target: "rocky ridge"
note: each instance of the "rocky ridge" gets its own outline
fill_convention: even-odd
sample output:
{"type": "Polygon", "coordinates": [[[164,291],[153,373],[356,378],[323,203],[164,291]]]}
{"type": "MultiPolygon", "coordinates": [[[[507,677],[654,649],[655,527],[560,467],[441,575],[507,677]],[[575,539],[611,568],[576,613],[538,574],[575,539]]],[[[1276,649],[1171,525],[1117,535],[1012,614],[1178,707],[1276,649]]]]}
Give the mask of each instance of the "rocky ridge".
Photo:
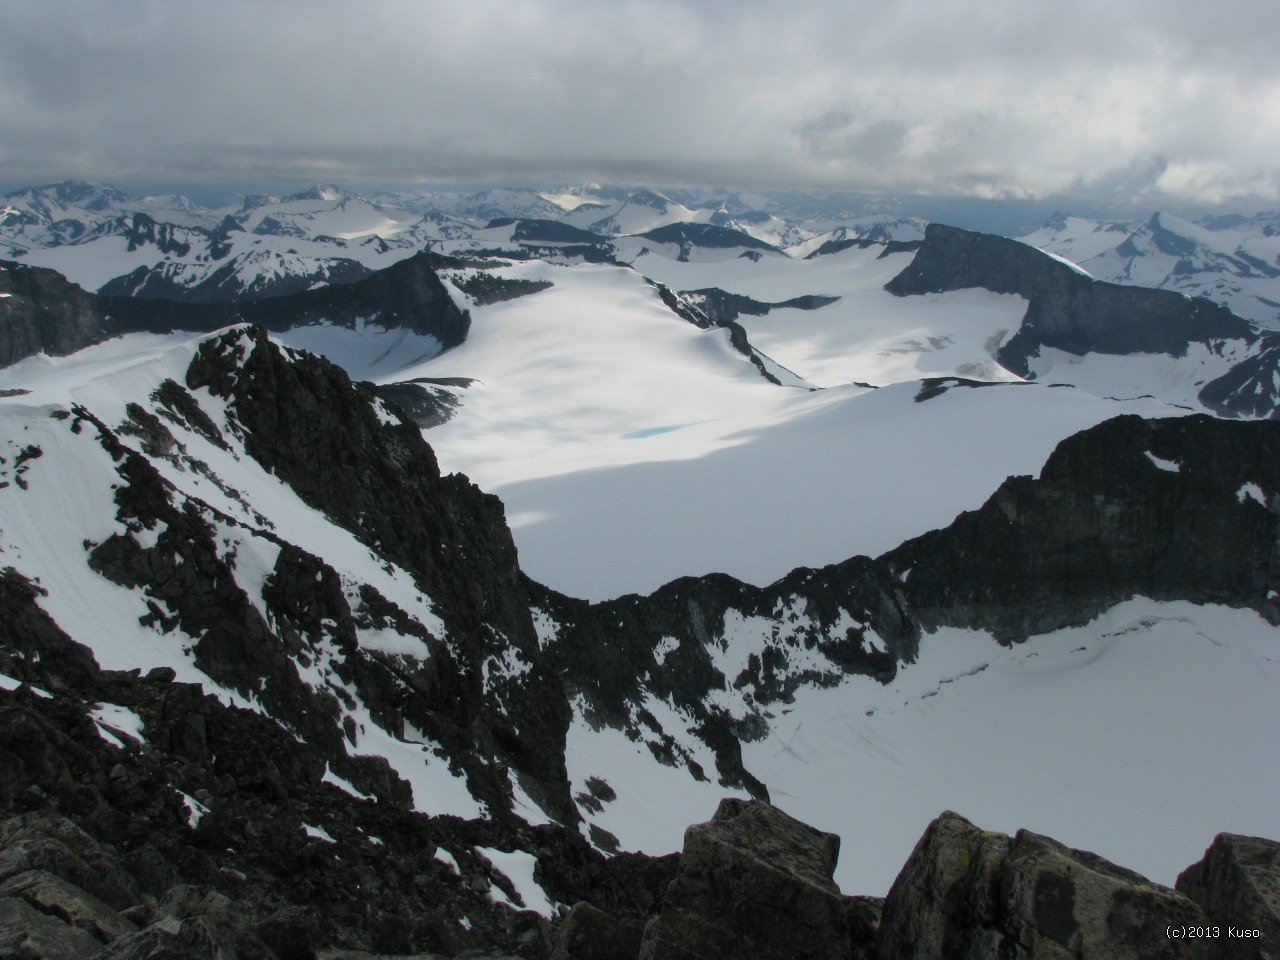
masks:
{"type": "Polygon", "coordinates": [[[1184,357],[1193,345],[1221,358],[1234,343],[1245,351],[1245,357],[1199,390],[1199,399],[1208,409],[1225,416],[1275,416],[1274,389],[1268,382],[1276,363],[1275,337],[1209,300],[1162,289],[1122,285],[1096,280],[1071,264],[1018,241],[930,223],[924,241],[910,265],[884,287],[898,297],[972,288],[1025,297],[1029,303],[1019,329],[996,352],[998,362],[1023,378],[1032,375],[1028,362],[1049,347],[1078,356],[1093,353],[1118,355],[1165,354],[1173,358],[1184,357]]]}
{"type": "Polygon", "coordinates": [[[101,295],[85,291],[56,272],[11,261],[0,261],[0,366],[6,366],[42,351],[58,357],[119,334],[135,332],[211,331],[238,323],[252,323],[276,332],[320,322],[349,328],[365,322],[390,328],[401,327],[438,339],[442,350],[463,342],[470,325],[469,314],[458,308],[434,270],[437,261],[430,253],[420,253],[360,280],[267,299],[200,303],[101,295]]]}
{"type": "MultiPolygon", "coordinates": [[[[583,900],[630,923],[648,923],[672,862],[603,857],[577,830],[590,805],[572,793],[564,767],[565,731],[575,710],[585,709],[593,722],[623,729],[692,775],[766,799],[769,788],[743,766],[740,745],[767,730],[769,708],[805,684],[834,684],[852,672],[887,679],[915,655],[922,635],[942,623],[977,627],[1008,640],[1088,618],[1134,592],[1272,610],[1275,500],[1280,484],[1275,423],[1113,420],[1062,443],[1038,478],[1012,478],[978,511],[878,559],[856,558],[756,588],[719,575],[678,581],[653,594],[592,605],[555,594],[522,576],[499,502],[458,477],[444,477],[417,428],[326,361],[276,347],[262,330],[239,329],[205,341],[182,372],[113,414],[82,407],[39,411],[48,450],[30,446],[4,473],[10,497],[40,496],[55,443],[93,454],[109,466],[116,533],[84,544],[84,571],[130,592],[140,624],[179,651],[237,708],[163,671],[131,675],[97,669],[86,636],[68,637],[44,610],[46,586],[23,574],[17,557],[7,567],[0,605],[5,675],[27,686],[3,695],[13,706],[6,813],[61,816],[126,857],[158,830],[173,836],[157,898],[191,882],[240,902],[256,925],[319,897],[333,923],[324,940],[366,950],[459,952],[474,943],[540,958],[556,947],[552,930],[536,918],[512,921],[506,908],[429,891],[359,916],[338,903],[367,897],[336,876],[389,846],[387,833],[425,831],[454,855],[479,846],[532,856],[543,891],[561,903],[583,900]],[[358,747],[375,726],[401,742],[425,742],[484,806],[481,818],[423,814],[407,774],[358,747]],[[276,506],[246,497],[265,477],[352,538],[387,574],[352,573],[352,557],[309,550],[276,506]],[[289,894],[289,880],[270,864],[297,864],[330,849],[319,833],[372,848],[327,867],[335,876],[289,894]],[[705,770],[644,706],[649,695],[684,709],[716,760],[705,770]],[[182,866],[193,814],[179,791],[207,809],[215,866],[182,866]],[[738,673],[724,673],[729,620],[753,623],[755,648],[738,673]],[[135,734],[88,714],[109,704],[138,716],[135,734]],[[443,901],[450,906],[430,925],[413,921],[443,901]],[[254,557],[268,558],[260,584],[250,577],[254,557]],[[261,887],[244,892],[234,874],[257,877],[261,887]],[[387,826],[383,814],[418,826],[387,826]]],[[[477,894],[497,885],[513,903],[520,895],[511,880],[476,851],[477,894]]],[[[373,877],[412,871],[431,846],[414,840],[401,866],[378,865],[373,877]]],[[[143,928],[192,918],[167,909],[135,913],[143,928]]],[[[874,927],[872,908],[859,908],[844,929],[874,927]]],[[[115,910],[155,909],[139,897],[115,910]]],[[[605,922],[580,910],[575,927],[605,922]]],[[[588,829],[598,848],[609,838],[588,829]]]]}

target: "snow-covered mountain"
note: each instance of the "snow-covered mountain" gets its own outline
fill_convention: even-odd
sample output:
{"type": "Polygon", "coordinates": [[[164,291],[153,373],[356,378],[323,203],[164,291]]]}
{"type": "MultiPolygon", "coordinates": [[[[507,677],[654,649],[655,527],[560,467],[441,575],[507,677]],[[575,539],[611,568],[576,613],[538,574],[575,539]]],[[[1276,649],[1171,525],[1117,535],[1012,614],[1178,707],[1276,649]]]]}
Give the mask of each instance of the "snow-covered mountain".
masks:
{"type": "Polygon", "coordinates": [[[1158,212],[1143,222],[1101,222],[1058,214],[1037,231],[1020,239],[1027,243],[1070,260],[1096,278],[1112,282],[1175,290],[1191,296],[1205,297],[1270,330],[1280,329],[1280,213],[1259,214],[1252,217],[1218,217],[1195,223],[1158,212]]]}
{"type": "MultiPolygon", "coordinates": [[[[958,800],[993,825],[1028,822],[1169,880],[1219,828],[1272,833],[1274,781],[1255,761],[1262,743],[1240,733],[1275,728],[1274,628],[1267,623],[1275,516],[1266,508],[1280,483],[1269,422],[1115,419],[1063,443],[1036,479],[1008,480],[979,511],[880,557],[797,571],[761,589],[721,575],[679,580],[649,595],[588,605],[521,577],[499,503],[457,476],[442,476],[417,431],[367,387],[351,386],[337,370],[242,329],[206,340],[118,339],[63,362],[27,361],[5,373],[4,559],[11,588],[7,622],[45,618],[107,670],[150,669],[280,725],[323,761],[339,789],[507,830],[499,872],[535,905],[560,854],[513,825],[568,824],[598,849],[675,850],[684,822],[707,818],[725,791],[763,796],[844,837],[856,854],[836,868],[845,890],[881,891],[938,805],[958,800]],[[543,886],[511,878],[521,855],[542,864],[543,886]],[[1154,791],[1168,803],[1169,817],[1138,816],[1154,791]],[[1194,682],[1199,708],[1167,695],[1194,682]],[[1204,786],[1239,783],[1229,795],[1204,786]]],[[[6,676],[72,697],[65,658],[19,647],[7,650],[6,676]]],[[[232,818],[241,794],[202,789],[196,766],[155,787],[232,818]]],[[[105,735],[150,741],[160,728],[125,704],[96,695],[105,735]]],[[[327,831],[327,825],[283,806],[275,832],[327,831]]],[[[449,827],[450,855],[476,857],[475,840],[449,827]]],[[[919,407],[986,391],[939,386],[919,407]]]]}
{"type": "MultiPolygon", "coordinates": [[[[461,207],[397,219],[390,207],[325,188],[254,202],[208,234],[133,217],[134,231],[174,269],[205,241],[302,243],[312,231],[348,225],[345,250],[377,238],[390,264],[360,279],[277,296],[199,304],[86,293],[22,256],[0,272],[0,436],[0,707],[62,762],[23,760],[14,812],[74,814],[162,887],[214,881],[247,904],[263,943],[296,918],[271,863],[297,864],[327,917],[307,922],[355,950],[552,954],[557,904],[585,900],[637,924],[654,916],[687,824],[710,818],[724,796],[765,798],[846,842],[829,864],[845,893],[882,894],[938,811],[957,806],[986,827],[1041,830],[1170,882],[1221,830],[1277,836],[1275,769],[1259,762],[1278,723],[1274,552],[1280,461],[1263,385],[1277,350],[1266,332],[1219,306],[1167,291],[1108,285],[1023,243],[934,225],[913,237],[852,225],[784,247],[748,233],[743,210],[595,191],[541,197],[562,213],[633,218],[642,232],[607,236],[539,206],[473,223],[461,207]],[[406,239],[436,231],[428,254],[406,239]],[[64,786],[82,778],[98,800],[64,786]]],[[[110,233],[40,248],[48,258],[124,240],[110,233]]]]}
{"type": "MultiPolygon", "coordinates": [[[[548,255],[552,246],[566,248],[570,256],[606,259],[613,255],[608,241],[617,236],[677,231],[662,241],[690,247],[789,248],[812,241],[817,232],[798,220],[746,205],[738,194],[689,207],[654,191],[591,187],[550,191],[498,188],[472,193],[377,194],[366,198],[333,185],[320,185],[283,197],[251,195],[237,206],[208,210],[182,197],[134,198],[106,185],[72,181],[10,193],[0,207],[0,254],[57,270],[87,289],[125,296],[202,301],[274,297],[333,283],[350,283],[426,248],[450,254],[505,252],[515,256],[548,255]]],[[[920,236],[923,222],[884,224],[874,219],[844,229],[875,238],[903,233],[920,236]]]]}

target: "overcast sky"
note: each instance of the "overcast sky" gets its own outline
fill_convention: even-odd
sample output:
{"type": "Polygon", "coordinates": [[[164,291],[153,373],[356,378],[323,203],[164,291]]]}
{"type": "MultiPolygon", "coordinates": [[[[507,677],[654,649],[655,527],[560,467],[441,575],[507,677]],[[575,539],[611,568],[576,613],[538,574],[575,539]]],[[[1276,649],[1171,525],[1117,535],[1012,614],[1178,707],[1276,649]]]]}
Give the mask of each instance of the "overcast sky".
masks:
{"type": "Polygon", "coordinates": [[[1223,204],[1245,208],[1280,204],[1280,21],[1273,0],[1075,0],[1071,3],[1034,0],[874,0],[485,0],[194,2],[0,1],[0,181],[32,183],[79,176],[101,180],[196,180],[471,181],[502,179],[814,188],[1003,197],[1077,196],[1108,202],[1223,204]]]}

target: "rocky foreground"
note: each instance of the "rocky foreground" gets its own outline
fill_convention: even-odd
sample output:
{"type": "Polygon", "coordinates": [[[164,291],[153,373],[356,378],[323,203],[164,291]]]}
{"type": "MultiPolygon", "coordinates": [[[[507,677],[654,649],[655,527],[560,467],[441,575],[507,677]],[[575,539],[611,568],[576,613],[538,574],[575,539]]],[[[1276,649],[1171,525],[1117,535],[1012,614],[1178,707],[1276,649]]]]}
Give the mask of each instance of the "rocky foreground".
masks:
{"type": "MultiPolygon", "coordinates": [[[[886,899],[844,896],[832,880],[841,841],[759,801],[725,799],[712,821],[688,828],[682,854],[656,858],[629,853],[606,859],[568,828],[426,816],[398,803],[358,798],[336,783],[316,753],[258,714],[232,708],[159,670],[145,677],[101,670],[31,606],[10,602],[0,632],[59,664],[52,672],[26,656],[26,671],[43,672],[53,691],[24,684],[0,694],[0,958],[291,960],[408,955],[423,957],[520,957],[526,960],[705,960],[711,958],[894,960],[909,958],[1266,958],[1280,955],[1280,842],[1222,834],[1171,890],[1090,854],[1024,830],[1011,837],[983,830],[953,812],[943,813],[924,834],[886,899]],[[561,906],[552,918],[520,908],[520,891],[475,848],[533,851],[536,882],[561,906]],[[126,706],[144,720],[140,739],[108,724],[90,712],[97,698],[126,706]]],[[[9,577],[2,583],[10,601],[30,588],[9,577]]],[[[8,647],[6,671],[23,668],[8,647]]]]}
{"type": "MultiPolygon", "coordinates": [[[[759,589],[718,576],[679,581],[654,594],[591,605],[556,595],[522,576],[499,503],[460,477],[443,477],[418,429],[325,362],[279,349],[252,328],[206,340],[182,375],[110,414],[81,407],[11,407],[14,454],[2,482],[15,512],[40,510],[50,537],[66,504],[62,482],[73,469],[97,479],[112,535],[75,544],[64,569],[23,570],[24,554],[44,548],[37,538],[6,550],[0,579],[0,958],[297,958],[384,955],[549,958],[818,958],[1273,957],[1280,954],[1280,844],[1222,836],[1173,891],[1041,836],[990,834],[949,813],[929,829],[886,899],[845,898],[831,880],[839,842],[778,812],[740,760],[738,724],[705,708],[707,690],[729,688],[709,657],[730,608],[763,615],[804,597],[805,637],[777,635],[734,684],[768,705],[808,680],[801,649],[831,650],[833,682],[848,672],[888,678],[940,624],[983,628],[1006,641],[1088,619],[1131,595],[1251,607],[1277,621],[1274,490],[1280,489],[1280,439],[1275,423],[1117,418],[1062,443],[1038,478],[1010,478],[982,509],[877,559],[856,558],[759,589]],[[715,754],[719,785],[759,799],[726,801],[713,821],[690,829],[682,855],[602,854],[618,844],[581,814],[615,799],[614,787],[594,777],[575,798],[563,761],[572,695],[585,696],[594,718],[644,735],[627,711],[649,690],[688,708],[715,754]],[[104,609],[73,638],[46,611],[58,590],[86,597],[100,576],[129,594],[123,610],[169,645],[187,643],[210,685],[179,682],[175,669],[104,670],[95,656],[133,627],[104,609]],[[355,749],[360,724],[396,735],[421,730],[488,814],[474,819],[418,812],[411,787],[382,756],[355,749]],[[273,521],[239,492],[260,486],[261,469],[316,509],[309,522],[351,532],[377,563],[346,583],[331,564],[296,545],[286,512],[273,521]],[[441,622],[436,638],[374,587],[396,588],[396,564],[432,602],[441,622]],[[416,637],[431,655],[415,661],[360,646],[360,630],[416,637]],[[532,826],[517,813],[514,782],[557,821],[532,826]],[[246,578],[259,541],[278,547],[257,584],[246,578]],[[531,609],[552,612],[556,637],[539,638],[531,609]],[[492,663],[514,650],[529,669],[497,672],[492,663]],[[654,658],[663,637],[673,644],[663,671],[654,658]],[[864,625],[835,632],[844,609],[864,625]],[[864,632],[873,630],[887,649],[867,649],[864,632]],[[197,499],[190,477],[209,480],[197,499]]],[[[685,763],[656,729],[654,755],[685,763]]]]}

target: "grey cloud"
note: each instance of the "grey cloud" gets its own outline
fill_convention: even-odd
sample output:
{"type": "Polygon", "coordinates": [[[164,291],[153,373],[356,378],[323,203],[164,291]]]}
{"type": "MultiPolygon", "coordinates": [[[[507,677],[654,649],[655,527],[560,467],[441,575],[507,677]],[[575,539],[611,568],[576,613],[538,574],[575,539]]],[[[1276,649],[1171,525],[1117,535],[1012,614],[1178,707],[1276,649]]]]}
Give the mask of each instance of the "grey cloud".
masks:
{"type": "Polygon", "coordinates": [[[1003,4],[939,0],[884,3],[799,0],[785,6],[764,0],[506,0],[340,3],[335,0],[178,4],[157,2],[79,3],[7,3],[0,14],[0,179],[33,181],[68,176],[139,179],[288,177],[362,180],[530,177],[1033,196],[1076,190],[1209,201],[1255,193],[1257,202],[1280,201],[1275,157],[1280,156],[1280,66],[1273,55],[1280,28],[1268,5],[1240,0],[1211,7],[1188,0],[1003,4]],[[1152,156],[1166,164],[1153,175],[1152,156]]]}

